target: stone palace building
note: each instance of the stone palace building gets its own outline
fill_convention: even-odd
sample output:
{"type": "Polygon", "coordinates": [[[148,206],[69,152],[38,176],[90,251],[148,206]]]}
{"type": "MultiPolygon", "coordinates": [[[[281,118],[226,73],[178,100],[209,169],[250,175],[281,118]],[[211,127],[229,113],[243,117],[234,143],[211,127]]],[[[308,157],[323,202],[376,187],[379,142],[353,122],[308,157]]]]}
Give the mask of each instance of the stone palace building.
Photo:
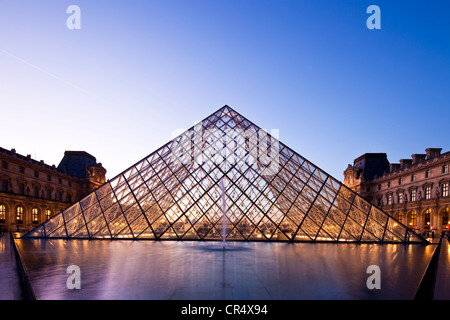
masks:
{"type": "Polygon", "coordinates": [[[355,159],[353,165],[349,164],[344,173],[344,184],[405,225],[413,229],[418,233],[430,236],[433,234],[438,237],[443,231],[448,232],[450,223],[449,216],[450,199],[449,190],[450,174],[449,170],[450,160],[450,152],[441,153],[442,148],[426,148],[426,154],[413,154],[411,159],[402,159],[397,163],[389,163],[386,153],[367,153],[355,159]]]}
{"type": "Polygon", "coordinates": [[[106,171],[101,163],[97,163],[95,157],[84,151],[66,151],[63,158],[58,166],[45,164],[43,160],[37,161],[31,158],[31,155],[24,156],[17,153],[15,149],[9,150],[0,147],[0,231],[27,231],[49,219],[72,203],[80,199],[104,183],[106,171]]]}

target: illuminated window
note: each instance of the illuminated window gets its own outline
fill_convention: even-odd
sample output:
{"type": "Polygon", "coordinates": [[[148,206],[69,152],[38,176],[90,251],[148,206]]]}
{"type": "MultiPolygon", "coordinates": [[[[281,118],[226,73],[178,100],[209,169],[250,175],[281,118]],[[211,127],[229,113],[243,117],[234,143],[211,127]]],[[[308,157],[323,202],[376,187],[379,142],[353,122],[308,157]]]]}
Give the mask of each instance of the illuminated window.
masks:
{"type": "Polygon", "coordinates": [[[37,223],[38,221],[38,209],[36,208],[32,208],[32,221],[33,223],[37,223]]]}
{"type": "Polygon", "coordinates": [[[448,196],[449,188],[449,183],[447,182],[448,183],[443,183],[442,186],[441,191],[441,195],[442,197],[446,197],[448,196]]]}
{"type": "Polygon", "coordinates": [[[448,172],[449,166],[448,164],[447,164],[443,166],[442,169],[442,173],[448,173],[449,171],[448,172]]]}
{"type": "Polygon", "coordinates": [[[18,223],[22,223],[23,221],[23,211],[24,211],[23,207],[20,206],[16,208],[16,219],[18,223]]]}
{"type": "Polygon", "coordinates": [[[426,200],[431,199],[431,186],[426,186],[425,189],[425,198],[426,200]]]}
{"type": "Polygon", "coordinates": [[[410,212],[408,222],[408,227],[416,227],[417,221],[417,217],[416,210],[415,212],[414,210],[410,212]]]}
{"type": "Polygon", "coordinates": [[[387,203],[388,205],[392,205],[392,194],[388,194],[387,197],[387,203]]]}
{"type": "Polygon", "coordinates": [[[412,202],[416,201],[416,190],[414,189],[410,191],[410,201],[412,202]]]}
{"type": "Polygon", "coordinates": [[[404,196],[403,192],[399,192],[401,193],[398,193],[398,203],[400,204],[404,202],[404,196]]]}
{"type": "Polygon", "coordinates": [[[51,217],[51,210],[47,209],[46,211],[45,209],[45,216],[46,220],[49,220],[51,217]]]}
{"type": "Polygon", "coordinates": [[[427,229],[431,227],[430,225],[431,223],[431,213],[432,213],[431,209],[427,209],[424,214],[424,225],[426,229],[427,227],[427,229]]]}
{"type": "Polygon", "coordinates": [[[398,212],[396,215],[396,217],[395,217],[398,222],[402,223],[403,221],[403,214],[402,212],[398,212]]]}
{"type": "Polygon", "coordinates": [[[3,223],[6,218],[6,209],[5,205],[0,205],[0,220],[3,220],[3,223]]]}

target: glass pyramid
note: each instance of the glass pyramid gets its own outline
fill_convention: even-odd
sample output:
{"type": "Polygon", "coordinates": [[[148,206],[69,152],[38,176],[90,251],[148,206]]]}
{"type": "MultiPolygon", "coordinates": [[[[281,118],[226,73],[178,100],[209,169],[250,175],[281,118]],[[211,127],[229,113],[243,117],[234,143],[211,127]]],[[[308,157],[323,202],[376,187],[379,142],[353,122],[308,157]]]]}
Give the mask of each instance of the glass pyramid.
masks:
{"type": "Polygon", "coordinates": [[[27,233],[24,237],[111,239],[175,239],[222,240],[224,235],[229,240],[391,242],[402,243],[427,241],[371,204],[288,147],[229,107],[225,106],[91,193],[44,223],[27,233]]]}

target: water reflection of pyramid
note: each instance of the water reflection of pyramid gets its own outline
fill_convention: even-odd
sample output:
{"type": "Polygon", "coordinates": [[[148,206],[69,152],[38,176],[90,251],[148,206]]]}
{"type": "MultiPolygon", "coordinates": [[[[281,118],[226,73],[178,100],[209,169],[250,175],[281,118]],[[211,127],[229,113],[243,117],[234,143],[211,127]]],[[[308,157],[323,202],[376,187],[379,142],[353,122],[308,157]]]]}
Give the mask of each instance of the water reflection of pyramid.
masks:
{"type": "Polygon", "coordinates": [[[221,239],[224,231],[227,240],[268,240],[381,242],[425,242],[427,241],[371,204],[229,107],[225,106],[154,152],[93,192],[28,233],[23,237],[135,239],[199,239],[210,240],[221,239]]]}

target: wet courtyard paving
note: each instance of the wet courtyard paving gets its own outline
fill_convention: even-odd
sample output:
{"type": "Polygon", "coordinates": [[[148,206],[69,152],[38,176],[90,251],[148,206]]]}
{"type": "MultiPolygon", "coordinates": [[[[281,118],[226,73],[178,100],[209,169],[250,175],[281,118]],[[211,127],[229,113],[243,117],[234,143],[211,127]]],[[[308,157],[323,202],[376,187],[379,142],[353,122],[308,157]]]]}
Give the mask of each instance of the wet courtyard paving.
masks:
{"type": "Polygon", "coordinates": [[[197,299],[205,300],[228,299],[250,300],[271,299],[281,300],[300,299],[413,299],[434,250],[434,245],[373,244],[229,242],[223,251],[221,242],[185,241],[142,241],[120,240],[116,241],[43,239],[15,239],[37,299],[155,299],[174,300],[197,299]],[[73,275],[67,272],[70,265],[79,266],[81,289],[68,289],[67,280],[73,275]],[[368,289],[367,279],[373,274],[367,272],[370,265],[378,265],[380,289],[368,289]]]}

